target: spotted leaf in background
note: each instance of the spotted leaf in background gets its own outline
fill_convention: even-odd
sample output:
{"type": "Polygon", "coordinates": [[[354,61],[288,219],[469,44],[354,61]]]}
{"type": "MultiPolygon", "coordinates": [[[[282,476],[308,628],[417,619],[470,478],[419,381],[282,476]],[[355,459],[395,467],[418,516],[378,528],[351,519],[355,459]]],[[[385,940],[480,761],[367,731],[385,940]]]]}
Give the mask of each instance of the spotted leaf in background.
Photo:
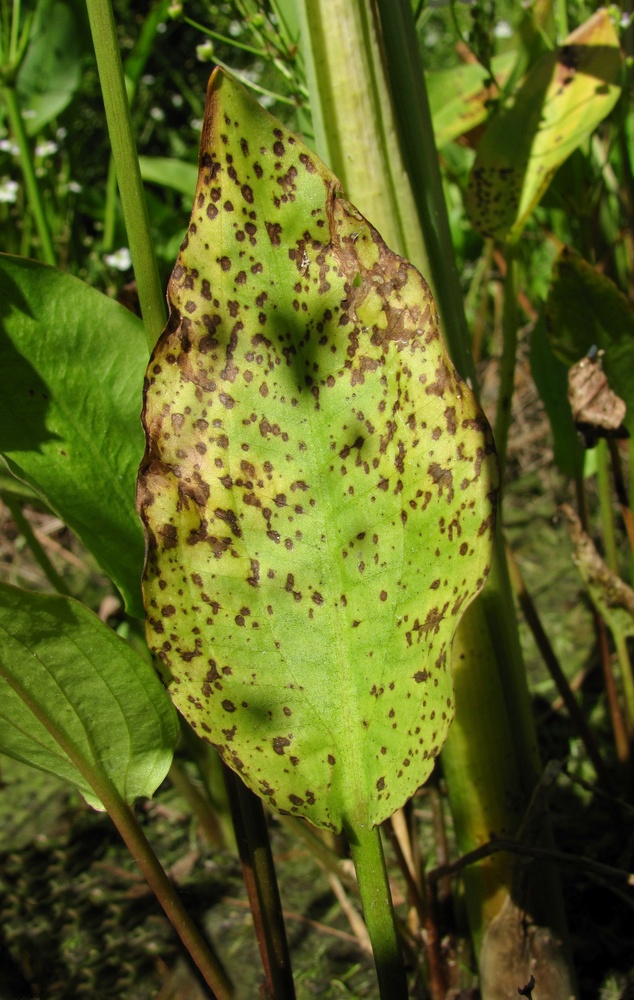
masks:
{"type": "Polygon", "coordinates": [[[148,449],[140,472],[138,501],[148,537],[144,588],[149,641],[175,703],[197,732],[272,806],[332,829],[384,820],[426,780],[454,713],[448,651],[459,617],[486,578],[494,516],[495,459],[486,420],[445,354],[429,289],[417,271],[385,246],[379,235],[338,190],[338,181],[314,155],[220,70],[210,82],[201,150],[201,167],[192,220],[169,285],[170,319],[148,368],[144,416],[148,449]]]}
{"type": "Polygon", "coordinates": [[[466,207],[473,225],[484,235],[514,241],[519,238],[531,213],[545,192],[556,170],[612,110],[621,92],[622,61],[617,37],[607,9],[603,7],[573,32],[559,49],[544,55],[534,64],[509,104],[494,113],[479,144],[466,195],[466,207]]]}

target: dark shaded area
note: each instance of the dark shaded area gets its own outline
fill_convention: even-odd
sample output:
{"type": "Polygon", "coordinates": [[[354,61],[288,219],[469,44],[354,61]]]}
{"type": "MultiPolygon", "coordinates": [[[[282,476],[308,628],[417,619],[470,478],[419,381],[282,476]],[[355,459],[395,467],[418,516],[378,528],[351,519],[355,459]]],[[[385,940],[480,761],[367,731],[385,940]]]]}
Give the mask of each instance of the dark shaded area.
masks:
{"type": "MultiPolygon", "coordinates": [[[[2,360],[3,378],[10,391],[0,394],[0,453],[24,450],[37,450],[43,442],[50,440],[54,437],[46,427],[46,417],[50,404],[50,389],[35,369],[21,353],[13,335],[9,333],[9,327],[14,331],[15,314],[22,314],[34,321],[34,317],[18,283],[3,268],[0,272],[0,356],[2,360]]],[[[26,269],[33,267],[32,262],[24,260],[21,265],[26,269]]]]}

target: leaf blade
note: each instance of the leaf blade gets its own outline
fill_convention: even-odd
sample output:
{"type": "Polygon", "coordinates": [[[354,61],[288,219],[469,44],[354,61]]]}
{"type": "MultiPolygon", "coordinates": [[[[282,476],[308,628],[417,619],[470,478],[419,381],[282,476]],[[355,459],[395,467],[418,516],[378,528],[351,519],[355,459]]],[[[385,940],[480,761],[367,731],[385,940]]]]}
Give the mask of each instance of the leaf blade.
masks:
{"type": "Polygon", "coordinates": [[[618,40],[607,10],[603,7],[571,34],[559,50],[544,55],[533,65],[510,105],[502,108],[493,116],[479,145],[470,176],[465,202],[468,214],[474,226],[484,235],[515,242],[520,236],[531,213],[540,200],[559,166],[612,110],[621,92],[622,63],[618,40]]]}
{"type": "Polygon", "coordinates": [[[145,588],[149,642],[177,707],[255,791],[275,807],[331,828],[380,822],[412,794],[433,767],[452,714],[452,688],[446,656],[459,613],[485,581],[493,522],[494,462],[491,435],[472,395],[456,375],[440,340],[433,300],[418,271],[387,249],[376,230],[339,194],[337,180],[314,155],[230,80],[217,72],[211,79],[201,151],[201,171],[191,224],[169,286],[170,322],[150,362],[144,417],[149,442],[139,478],[139,505],[149,541],[145,588]]]}

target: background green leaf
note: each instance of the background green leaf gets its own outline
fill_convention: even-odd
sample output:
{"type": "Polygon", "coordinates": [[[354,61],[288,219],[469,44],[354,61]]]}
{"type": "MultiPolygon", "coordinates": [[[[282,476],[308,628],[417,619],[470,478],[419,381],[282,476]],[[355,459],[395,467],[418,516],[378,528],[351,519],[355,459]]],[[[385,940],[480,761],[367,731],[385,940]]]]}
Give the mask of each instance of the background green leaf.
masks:
{"type": "Polygon", "coordinates": [[[469,389],[459,380],[444,349],[430,292],[417,270],[386,247],[376,230],[339,194],[337,180],[309,150],[230,79],[217,71],[210,82],[195,210],[169,286],[170,322],[150,361],[144,418],[149,440],[139,482],[139,503],[149,536],[145,588],[149,640],[177,708],[270,805],[334,829],[379,823],[405,802],[430,773],[454,713],[448,651],[460,614],[483,584],[489,559],[496,471],[489,429],[469,389]]]}
{"type": "Polygon", "coordinates": [[[113,784],[123,799],[131,805],[139,796],[151,796],[168,772],[179,731],[176,713],[152,668],[81,603],[67,598],[36,595],[0,583],[0,751],[74,783],[94,808],[103,808],[90,779],[95,775],[113,784]]]}
{"type": "Polygon", "coordinates": [[[195,192],[198,173],[197,166],[188,162],[168,157],[159,157],[139,156],[139,164],[143,180],[161,187],[169,187],[183,194],[189,199],[193,198],[195,192]]]}
{"type": "Polygon", "coordinates": [[[77,0],[38,0],[27,51],[16,80],[16,86],[19,103],[25,117],[25,126],[29,135],[37,135],[47,123],[53,120],[68,106],[80,84],[85,56],[91,51],[84,4],[77,0]]]}
{"type": "Polygon", "coordinates": [[[68,274],[31,261],[0,255],[0,281],[3,293],[0,302],[2,364],[0,400],[0,449],[12,473],[29,484],[81,539],[120,590],[130,614],[142,616],[140,585],[143,560],[143,536],[134,506],[135,474],[144,447],[139,412],[147,350],[141,321],[123,307],[68,274]]]}

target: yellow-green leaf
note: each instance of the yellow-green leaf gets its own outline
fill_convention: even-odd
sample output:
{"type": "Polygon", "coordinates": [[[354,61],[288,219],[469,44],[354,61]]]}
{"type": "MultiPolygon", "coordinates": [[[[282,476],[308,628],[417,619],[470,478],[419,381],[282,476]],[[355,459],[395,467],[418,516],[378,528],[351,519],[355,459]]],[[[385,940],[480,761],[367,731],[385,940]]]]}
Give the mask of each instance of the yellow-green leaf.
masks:
{"type": "MultiPolygon", "coordinates": [[[[487,84],[489,75],[485,67],[478,63],[465,63],[453,68],[426,73],[426,82],[433,122],[436,145],[440,148],[484,122],[487,116],[487,105],[492,96],[491,84],[487,84]]],[[[501,85],[507,80],[518,57],[514,50],[502,54],[494,59],[492,65],[497,83],[501,85]]]]}
{"type": "Polygon", "coordinates": [[[519,238],[529,216],[543,195],[557,169],[611,111],[621,92],[622,63],[618,40],[607,10],[603,7],[572,33],[558,50],[543,56],[534,64],[513,99],[493,116],[479,145],[470,177],[466,200],[467,210],[474,226],[484,235],[514,241],[519,238]]]}
{"type": "Polygon", "coordinates": [[[440,339],[436,311],[428,287],[414,268],[387,248],[376,231],[340,193],[337,180],[314,154],[218,70],[211,79],[201,150],[201,168],[192,219],[169,285],[170,320],[148,368],[144,417],[148,443],[139,483],[139,506],[147,533],[148,554],[144,584],[149,640],[170,693],[191,724],[270,805],[329,828],[379,823],[403,803],[429,775],[454,711],[448,651],[460,615],[485,582],[490,554],[496,472],[490,430],[471,392],[457,377],[440,339]]]}

